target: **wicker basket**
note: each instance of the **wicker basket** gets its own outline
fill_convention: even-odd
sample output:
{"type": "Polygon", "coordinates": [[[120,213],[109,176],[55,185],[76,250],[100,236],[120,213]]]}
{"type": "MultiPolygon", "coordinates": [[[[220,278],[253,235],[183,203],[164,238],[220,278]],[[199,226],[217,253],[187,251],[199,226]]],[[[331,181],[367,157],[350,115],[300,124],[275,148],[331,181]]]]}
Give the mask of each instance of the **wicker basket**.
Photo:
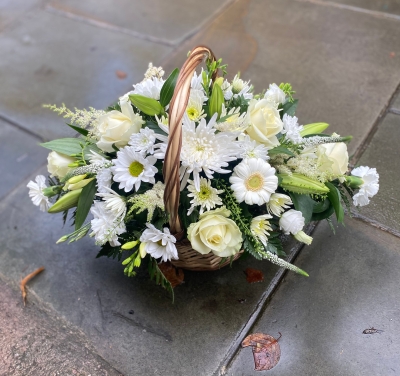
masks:
{"type": "MultiPolygon", "coordinates": [[[[229,264],[231,260],[224,260],[220,257],[215,255],[211,252],[209,254],[203,255],[193,249],[189,241],[185,239],[178,213],[180,189],[180,176],[179,172],[180,164],[180,155],[182,143],[182,132],[181,121],[187,106],[190,92],[191,80],[196,69],[205,59],[215,60],[215,56],[209,48],[203,46],[199,46],[194,49],[184,64],[179,74],[174,92],[169,109],[169,137],[168,146],[166,151],[163,171],[165,186],[164,200],[166,212],[171,216],[169,221],[171,233],[178,239],[176,246],[178,251],[179,260],[172,260],[173,264],[178,267],[190,270],[203,271],[207,271],[216,270],[229,264]]],[[[240,252],[234,256],[234,260],[240,257],[240,252]]],[[[211,79],[215,80],[217,71],[211,79]]]]}

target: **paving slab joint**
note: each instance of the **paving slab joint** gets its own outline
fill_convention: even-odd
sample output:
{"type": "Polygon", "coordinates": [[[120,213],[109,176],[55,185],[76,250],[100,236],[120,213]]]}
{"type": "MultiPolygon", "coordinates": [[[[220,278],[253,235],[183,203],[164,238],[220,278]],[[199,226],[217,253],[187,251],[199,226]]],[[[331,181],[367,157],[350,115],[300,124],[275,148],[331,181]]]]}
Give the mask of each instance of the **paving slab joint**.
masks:
{"type": "Polygon", "coordinates": [[[383,231],[391,234],[399,238],[400,238],[400,232],[387,226],[386,226],[379,222],[361,214],[355,210],[351,210],[351,215],[354,219],[359,220],[383,231]]]}
{"type": "Polygon", "coordinates": [[[7,117],[2,114],[0,114],[0,119],[9,125],[16,128],[21,131],[29,135],[42,142],[44,142],[45,141],[43,137],[36,133],[24,127],[15,121],[7,117]]]}

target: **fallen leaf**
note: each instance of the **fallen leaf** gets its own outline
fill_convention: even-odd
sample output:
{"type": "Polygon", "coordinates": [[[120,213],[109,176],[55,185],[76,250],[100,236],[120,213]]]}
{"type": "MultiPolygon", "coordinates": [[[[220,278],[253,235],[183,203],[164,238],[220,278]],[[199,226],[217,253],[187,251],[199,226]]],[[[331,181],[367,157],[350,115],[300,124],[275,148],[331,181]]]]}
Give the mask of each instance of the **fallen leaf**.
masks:
{"type": "Polygon", "coordinates": [[[242,347],[247,347],[251,346],[253,354],[255,365],[255,370],[258,371],[269,370],[276,366],[280,359],[281,352],[280,347],[278,341],[281,337],[281,333],[277,340],[269,335],[261,333],[255,333],[248,336],[244,339],[242,343],[242,347]]]}
{"type": "Polygon", "coordinates": [[[116,74],[119,79],[125,79],[127,77],[127,73],[123,72],[125,71],[120,70],[116,70],[116,74]]]}
{"type": "Polygon", "coordinates": [[[380,330],[373,327],[372,327],[370,328],[365,329],[362,333],[365,334],[373,334],[385,332],[382,330],[380,330]]]}
{"type": "Polygon", "coordinates": [[[259,270],[251,268],[246,268],[245,272],[246,276],[247,282],[250,283],[262,282],[264,279],[263,273],[259,270]]]}
{"type": "Polygon", "coordinates": [[[393,58],[397,55],[396,54],[395,52],[390,52],[390,57],[393,58]]]}
{"type": "Polygon", "coordinates": [[[28,281],[46,269],[43,267],[38,268],[38,269],[31,273],[21,280],[20,285],[24,306],[26,305],[26,294],[27,296],[26,289],[26,285],[28,281]]]}
{"type": "Polygon", "coordinates": [[[183,283],[184,279],[184,274],[182,269],[179,269],[175,267],[169,262],[163,262],[158,265],[159,268],[162,272],[166,278],[171,284],[172,287],[174,288],[179,285],[183,283]]]}

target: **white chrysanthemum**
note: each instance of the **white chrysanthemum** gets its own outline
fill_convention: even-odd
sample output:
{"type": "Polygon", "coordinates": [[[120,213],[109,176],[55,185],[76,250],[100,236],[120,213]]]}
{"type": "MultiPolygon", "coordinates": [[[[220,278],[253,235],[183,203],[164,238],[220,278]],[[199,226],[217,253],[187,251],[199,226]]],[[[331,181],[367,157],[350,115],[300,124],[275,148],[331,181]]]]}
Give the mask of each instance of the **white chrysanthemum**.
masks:
{"type": "Polygon", "coordinates": [[[95,236],[96,244],[101,245],[105,244],[108,240],[111,246],[115,247],[120,245],[120,243],[117,236],[127,231],[124,223],[122,219],[117,218],[111,211],[107,210],[105,202],[95,201],[93,205],[90,210],[94,217],[94,218],[91,222],[92,234],[91,232],[90,236],[95,236]]]}
{"type": "Polygon", "coordinates": [[[225,101],[226,100],[231,100],[233,96],[232,87],[230,83],[226,80],[224,80],[221,86],[222,91],[223,91],[225,101]]]}
{"type": "Polygon", "coordinates": [[[122,219],[125,217],[126,211],[126,203],[125,198],[121,196],[111,189],[109,188],[105,188],[107,192],[103,193],[97,193],[97,196],[102,197],[106,205],[105,208],[114,214],[116,218],[122,219]]]}
{"type": "Polygon", "coordinates": [[[227,118],[222,122],[216,123],[216,128],[221,131],[239,132],[243,132],[249,125],[249,117],[247,113],[240,114],[240,108],[234,108],[230,109],[228,114],[225,107],[223,103],[222,107],[221,118],[227,118]]]}
{"type": "Polygon", "coordinates": [[[198,122],[202,117],[203,119],[206,115],[203,109],[203,101],[201,95],[202,94],[196,94],[192,93],[189,98],[188,104],[186,108],[186,113],[190,120],[193,121],[198,122]]]}
{"type": "Polygon", "coordinates": [[[132,94],[137,94],[150,98],[157,100],[161,99],[160,98],[160,92],[163,85],[165,81],[161,78],[153,77],[152,78],[146,79],[143,81],[135,85],[133,85],[134,89],[131,93],[132,94]]]}
{"type": "Polygon", "coordinates": [[[145,128],[140,130],[139,133],[132,134],[132,135],[128,144],[133,147],[135,151],[140,152],[142,152],[152,154],[154,153],[154,145],[156,141],[156,136],[155,132],[147,127],[145,128]]]}
{"type": "Polygon", "coordinates": [[[280,87],[274,83],[269,85],[269,89],[266,92],[264,98],[271,102],[275,103],[279,105],[285,103],[286,96],[282,89],[278,88],[280,87]]]}
{"type": "Polygon", "coordinates": [[[265,161],[269,159],[268,152],[268,148],[263,144],[261,144],[256,141],[251,139],[250,136],[246,135],[240,135],[238,139],[240,141],[239,145],[242,150],[240,156],[240,157],[244,159],[247,158],[259,158],[264,160],[265,161]]]}
{"type": "Polygon", "coordinates": [[[194,184],[198,192],[200,189],[200,172],[204,172],[209,179],[212,179],[214,172],[225,173],[231,172],[222,168],[228,166],[228,162],[235,160],[239,151],[239,147],[234,133],[228,132],[220,132],[216,134],[215,126],[217,115],[216,113],[207,124],[203,118],[197,127],[192,120],[191,122],[185,113],[183,120],[180,177],[182,181],[181,188],[184,188],[191,173],[193,173],[194,184]]]}
{"type": "Polygon", "coordinates": [[[254,98],[252,92],[251,94],[252,86],[250,85],[250,81],[244,81],[241,79],[239,74],[236,74],[232,82],[231,89],[233,93],[233,97],[235,98],[241,96],[242,96],[247,100],[254,98]]]}
{"type": "Polygon", "coordinates": [[[353,202],[355,206],[363,206],[368,205],[370,201],[369,199],[378,193],[379,189],[379,175],[375,168],[370,168],[366,166],[361,166],[352,170],[351,175],[361,178],[363,180],[363,184],[360,187],[359,191],[353,197],[353,202]]]}
{"type": "Polygon", "coordinates": [[[283,119],[283,128],[281,132],[283,134],[285,134],[286,138],[294,143],[301,143],[303,139],[300,133],[303,129],[303,126],[298,125],[298,118],[295,116],[291,116],[287,114],[284,114],[283,119]]]}
{"type": "Polygon", "coordinates": [[[126,190],[124,192],[131,192],[134,186],[136,191],[138,190],[142,182],[148,182],[154,185],[155,181],[154,177],[158,169],[154,165],[157,160],[154,156],[149,156],[146,158],[140,153],[136,152],[133,147],[128,146],[117,152],[117,157],[114,161],[114,166],[111,168],[114,175],[113,180],[120,183],[118,188],[126,190]]]}
{"type": "Polygon", "coordinates": [[[217,190],[211,186],[211,181],[204,178],[200,178],[200,189],[201,190],[197,191],[192,180],[188,180],[189,184],[187,188],[189,192],[188,197],[194,197],[190,202],[192,204],[187,213],[189,215],[191,214],[196,206],[200,206],[200,214],[203,214],[205,208],[208,211],[215,208],[218,205],[222,205],[222,201],[218,194],[223,193],[223,190],[217,190]]]}
{"type": "Polygon", "coordinates": [[[203,68],[198,76],[196,72],[195,71],[191,81],[190,99],[192,96],[196,96],[200,98],[202,102],[202,104],[206,101],[208,100],[203,87],[203,77],[202,79],[203,68]]]}
{"type": "Polygon", "coordinates": [[[164,262],[168,261],[172,259],[178,259],[178,254],[176,246],[175,247],[176,240],[174,236],[170,234],[169,228],[164,228],[162,233],[160,230],[156,229],[154,225],[147,223],[147,228],[142,234],[140,238],[141,243],[140,248],[141,252],[144,251],[149,254],[156,259],[161,257],[164,262]]]}
{"type": "Polygon", "coordinates": [[[253,235],[259,239],[264,246],[266,246],[268,241],[269,231],[273,231],[268,220],[272,218],[272,216],[268,214],[264,214],[266,215],[261,215],[256,217],[252,219],[251,224],[251,231],[253,235]]]}
{"type": "Polygon", "coordinates": [[[288,209],[293,203],[290,197],[284,194],[277,193],[273,193],[270,198],[269,202],[267,204],[267,209],[269,213],[272,213],[279,218],[284,211],[284,209],[288,209]]]}
{"type": "Polygon", "coordinates": [[[293,209],[291,209],[283,213],[279,221],[279,225],[281,230],[286,234],[292,234],[299,241],[304,243],[308,245],[312,243],[312,237],[309,236],[302,231],[305,224],[305,220],[301,212],[293,209]]]}
{"type": "Polygon", "coordinates": [[[98,172],[96,176],[97,182],[97,190],[99,193],[103,193],[107,192],[107,189],[111,187],[112,181],[112,175],[111,168],[104,168],[99,171],[98,172]]]}
{"type": "Polygon", "coordinates": [[[29,189],[29,196],[31,199],[34,205],[39,206],[40,210],[43,211],[47,211],[51,206],[51,205],[48,198],[43,194],[43,190],[47,187],[45,183],[46,179],[43,175],[39,175],[35,177],[36,184],[34,181],[30,181],[27,185],[29,189]]]}
{"type": "Polygon", "coordinates": [[[231,187],[238,202],[244,202],[249,205],[255,204],[260,205],[267,203],[270,199],[271,194],[274,193],[278,185],[278,179],[275,173],[275,169],[270,164],[259,158],[254,158],[250,159],[246,159],[236,166],[232,175],[229,180],[232,185],[231,187]]]}
{"type": "Polygon", "coordinates": [[[90,164],[103,164],[107,162],[108,160],[101,155],[92,150],[91,150],[89,154],[89,160],[90,164]]]}

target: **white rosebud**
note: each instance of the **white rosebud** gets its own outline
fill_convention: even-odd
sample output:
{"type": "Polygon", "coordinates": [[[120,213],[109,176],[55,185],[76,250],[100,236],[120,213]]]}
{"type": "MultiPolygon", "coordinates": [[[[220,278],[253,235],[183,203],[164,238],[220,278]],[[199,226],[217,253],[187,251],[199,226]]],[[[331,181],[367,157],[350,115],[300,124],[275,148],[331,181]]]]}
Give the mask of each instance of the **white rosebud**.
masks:
{"type": "Polygon", "coordinates": [[[75,159],[64,154],[59,153],[54,151],[50,152],[47,159],[48,161],[48,167],[47,165],[48,172],[52,175],[50,176],[55,176],[61,179],[65,176],[70,169],[70,168],[67,166],[75,161],[75,159]]]}
{"type": "Polygon", "coordinates": [[[264,98],[271,102],[278,104],[283,104],[285,101],[286,97],[284,92],[279,87],[279,86],[274,83],[270,84],[269,88],[266,92],[264,98]]]}
{"type": "Polygon", "coordinates": [[[279,222],[280,228],[286,235],[291,234],[299,241],[304,243],[308,245],[312,243],[312,237],[309,236],[302,231],[305,223],[305,220],[301,212],[293,209],[291,209],[284,213],[281,217],[279,222]]]}

